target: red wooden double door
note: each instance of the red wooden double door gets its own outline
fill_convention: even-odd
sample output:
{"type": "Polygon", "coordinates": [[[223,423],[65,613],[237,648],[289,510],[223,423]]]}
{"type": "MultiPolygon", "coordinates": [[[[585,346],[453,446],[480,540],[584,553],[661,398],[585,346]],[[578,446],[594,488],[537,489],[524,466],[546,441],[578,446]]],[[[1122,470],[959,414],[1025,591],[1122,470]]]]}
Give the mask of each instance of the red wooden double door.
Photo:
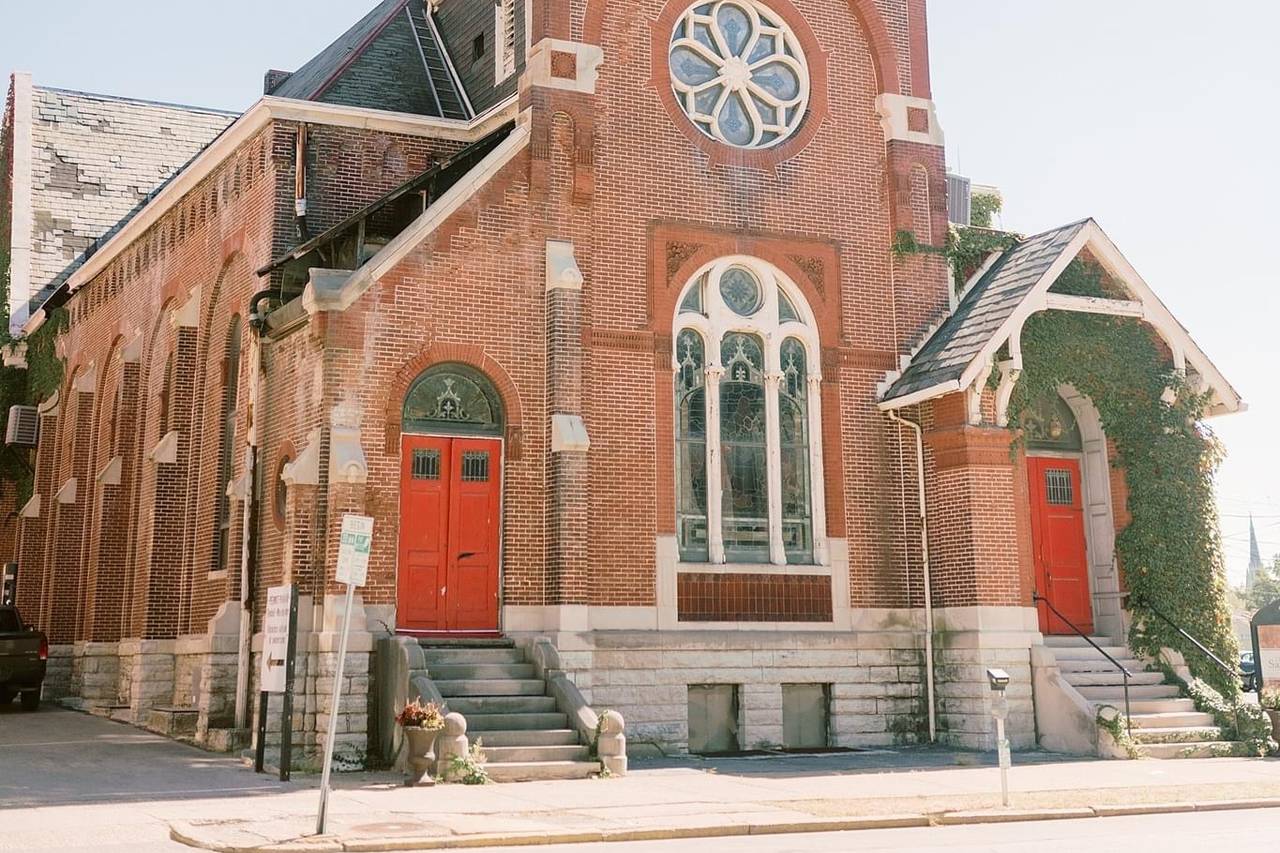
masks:
{"type": "Polygon", "coordinates": [[[405,435],[402,440],[402,454],[397,613],[398,628],[407,631],[489,632],[498,630],[502,454],[501,442],[494,439],[405,435]]]}
{"type": "MultiPolygon", "coordinates": [[[[1032,534],[1037,590],[1064,617],[1086,634],[1092,633],[1093,625],[1080,461],[1074,458],[1027,457],[1032,534]]],[[[1038,603],[1040,627],[1045,634],[1074,634],[1074,630],[1042,603],[1038,603]]]]}

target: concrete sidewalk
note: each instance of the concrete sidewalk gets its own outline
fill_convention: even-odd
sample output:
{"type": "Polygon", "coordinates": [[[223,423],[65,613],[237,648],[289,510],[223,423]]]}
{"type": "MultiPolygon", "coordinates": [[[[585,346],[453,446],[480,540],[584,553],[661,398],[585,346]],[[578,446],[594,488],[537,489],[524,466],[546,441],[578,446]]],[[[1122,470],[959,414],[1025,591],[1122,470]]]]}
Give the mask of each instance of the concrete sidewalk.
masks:
{"type": "Polygon", "coordinates": [[[1011,776],[1012,810],[999,808],[999,770],[989,765],[991,757],[918,748],[814,757],[642,762],[625,778],[466,787],[402,788],[389,783],[339,788],[331,798],[329,836],[313,837],[317,790],[293,791],[254,801],[253,814],[209,814],[170,824],[174,840],[217,851],[372,851],[701,837],[997,821],[1087,817],[1155,812],[1280,806],[1280,761],[1236,758],[1174,761],[1070,761],[1041,754],[1017,755],[1011,776]]]}

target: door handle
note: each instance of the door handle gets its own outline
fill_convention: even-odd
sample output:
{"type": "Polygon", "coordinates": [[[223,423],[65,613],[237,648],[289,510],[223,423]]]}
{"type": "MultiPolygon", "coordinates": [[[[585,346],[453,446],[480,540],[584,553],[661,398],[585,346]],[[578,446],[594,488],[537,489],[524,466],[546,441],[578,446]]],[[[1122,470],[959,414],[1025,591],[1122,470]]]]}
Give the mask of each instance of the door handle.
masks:
{"type": "Polygon", "coordinates": [[[471,557],[476,556],[479,552],[463,552],[458,555],[458,559],[462,559],[471,557]]]}

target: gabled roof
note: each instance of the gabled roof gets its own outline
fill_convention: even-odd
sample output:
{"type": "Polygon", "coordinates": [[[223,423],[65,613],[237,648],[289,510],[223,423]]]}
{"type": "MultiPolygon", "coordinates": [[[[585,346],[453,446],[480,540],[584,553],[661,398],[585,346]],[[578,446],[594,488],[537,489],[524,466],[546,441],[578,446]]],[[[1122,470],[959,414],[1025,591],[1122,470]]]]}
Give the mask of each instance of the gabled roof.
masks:
{"type": "Polygon", "coordinates": [[[265,93],[276,97],[325,102],[431,116],[464,119],[470,116],[449,66],[448,59],[421,0],[384,0],[323,50],[265,93]]]}
{"type": "Polygon", "coordinates": [[[1242,411],[1245,403],[1094,220],[1087,219],[1026,238],[993,258],[977,273],[954,312],[933,332],[900,374],[890,377],[879,408],[895,409],[973,387],[989,375],[1002,348],[1009,345],[1010,369],[1021,370],[1021,328],[1027,317],[1042,310],[1068,310],[1139,318],[1151,325],[1169,347],[1176,367],[1194,371],[1214,394],[1207,415],[1242,411]],[[1056,294],[1049,292],[1067,266],[1085,249],[1128,291],[1130,299],[1103,299],[1056,294]]]}

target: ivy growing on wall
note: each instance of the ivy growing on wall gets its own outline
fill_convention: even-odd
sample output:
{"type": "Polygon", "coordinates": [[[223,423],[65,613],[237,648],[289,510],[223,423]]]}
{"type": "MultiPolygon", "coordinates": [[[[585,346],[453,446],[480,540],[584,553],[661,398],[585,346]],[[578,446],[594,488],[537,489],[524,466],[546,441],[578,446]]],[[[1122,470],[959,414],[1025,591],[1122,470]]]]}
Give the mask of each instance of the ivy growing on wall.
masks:
{"type": "MultiPolygon", "coordinates": [[[[1165,646],[1181,652],[1196,675],[1230,697],[1239,691],[1238,679],[1218,668],[1149,609],[1155,607],[1226,661],[1236,661],[1238,652],[1231,626],[1214,488],[1214,474],[1222,458],[1222,446],[1199,418],[1207,401],[1176,374],[1149,327],[1135,319],[1081,313],[1040,312],[1027,320],[1022,333],[1023,371],[1009,406],[1012,423],[1032,403],[1068,383],[1095,403],[1106,435],[1115,441],[1117,458],[1111,460],[1126,473],[1130,522],[1117,538],[1116,547],[1134,619],[1129,643],[1136,652],[1154,656],[1165,646]]],[[[1067,268],[1054,290],[1084,296],[1109,296],[1098,267],[1077,260],[1067,268]]]]}
{"type": "Polygon", "coordinates": [[[976,228],[989,229],[993,227],[994,216],[1002,210],[1002,200],[1000,196],[992,193],[974,193],[971,198],[970,224],[976,228]]]}
{"type": "Polygon", "coordinates": [[[1012,233],[975,228],[951,226],[943,246],[932,246],[920,243],[910,230],[901,230],[896,232],[892,250],[896,258],[901,258],[909,255],[928,254],[938,255],[946,258],[952,270],[957,295],[962,292],[969,279],[974,275],[992,253],[1007,250],[1018,242],[1018,236],[1012,233]]]}

